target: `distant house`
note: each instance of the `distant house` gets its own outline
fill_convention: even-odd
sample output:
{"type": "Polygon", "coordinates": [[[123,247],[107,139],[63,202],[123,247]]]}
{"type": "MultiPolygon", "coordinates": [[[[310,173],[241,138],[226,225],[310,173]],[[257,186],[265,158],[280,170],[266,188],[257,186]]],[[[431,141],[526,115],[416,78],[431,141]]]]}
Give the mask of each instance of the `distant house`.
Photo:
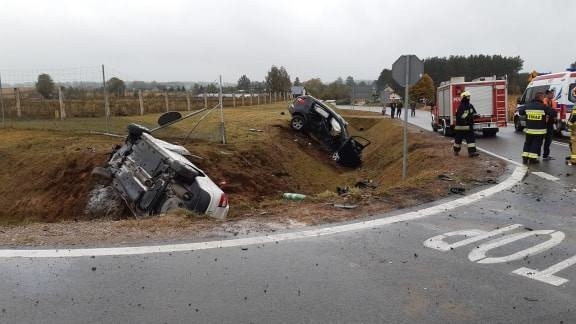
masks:
{"type": "Polygon", "coordinates": [[[400,100],[401,98],[390,86],[386,86],[380,93],[380,99],[383,104],[387,104],[391,102],[392,101],[400,100]]]}
{"type": "Polygon", "coordinates": [[[306,95],[306,91],[304,87],[302,86],[292,86],[291,89],[291,93],[293,98],[296,98],[303,95],[306,95]]]}

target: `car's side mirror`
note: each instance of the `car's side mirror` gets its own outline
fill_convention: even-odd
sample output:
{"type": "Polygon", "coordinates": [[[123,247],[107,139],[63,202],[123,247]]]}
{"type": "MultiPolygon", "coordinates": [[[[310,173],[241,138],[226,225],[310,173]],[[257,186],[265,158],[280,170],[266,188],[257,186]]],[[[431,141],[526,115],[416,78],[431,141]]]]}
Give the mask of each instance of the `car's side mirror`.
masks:
{"type": "Polygon", "coordinates": [[[522,102],[522,98],[520,97],[518,97],[516,101],[518,103],[516,104],[521,104],[522,102]]]}

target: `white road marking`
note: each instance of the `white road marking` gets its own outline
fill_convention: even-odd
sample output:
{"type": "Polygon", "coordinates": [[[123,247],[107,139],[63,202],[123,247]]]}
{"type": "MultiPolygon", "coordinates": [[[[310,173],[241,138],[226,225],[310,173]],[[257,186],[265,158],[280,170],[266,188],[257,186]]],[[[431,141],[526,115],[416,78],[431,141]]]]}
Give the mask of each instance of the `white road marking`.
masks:
{"type": "Polygon", "coordinates": [[[544,172],[539,172],[539,171],[537,172],[530,172],[533,174],[544,179],[552,181],[556,181],[561,180],[557,177],[556,177],[544,172]]]}
{"type": "Polygon", "coordinates": [[[483,264],[488,264],[508,262],[518,260],[528,256],[534,255],[545,251],[561,243],[565,236],[563,232],[551,230],[538,230],[529,232],[510,234],[505,236],[482,244],[477,248],[471,251],[468,256],[469,260],[475,262],[483,264]],[[500,257],[487,257],[486,253],[495,248],[532,236],[537,236],[539,235],[549,235],[551,238],[546,241],[518,252],[508,255],[500,257]]]}
{"type": "Polygon", "coordinates": [[[513,273],[543,282],[549,284],[556,286],[559,286],[569,281],[568,279],[562,278],[555,275],[554,274],[563,270],[571,266],[576,264],[576,256],[567,259],[549,267],[547,269],[540,271],[524,267],[516,270],[511,273],[513,273]]]}
{"type": "Polygon", "coordinates": [[[515,165],[521,167],[523,167],[523,164],[519,162],[513,160],[507,157],[502,156],[479,147],[476,149],[487,154],[503,160],[507,162],[515,165]]]}
{"type": "Polygon", "coordinates": [[[553,144],[565,147],[569,147],[569,144],[564,143],[555,141],[552,141],[553,144]]]}
{"type": "Polygon", "coordinates": [[[451,232],[436,236],[429,239],[424,242],[424,246],[434,249],[442,251],[448,251],[452,249],[460,247],[489,238],[520,227],[523,226],[520,224],[514,224],[489,232],[475,229],[469,230],[464,230],[451,232]],[[452,243],[448,243],[444,241],[447,238],[453,236],[463,236],[468,238],[463,240],[452,243]]]}
{"type": "MultiPolygon", "coordinates": [[[[499,238],[488,241],[471,250],[468,256],[469,261],[485,264],[491,264],[508,262],[517,260],[543,252],[561,243],[565,237],[564,233],[560,231],[550,230],[537,230],[535,231],[509,234],[499,238]],[[500,257],[487,257],[486,254],[491,250],[514,242],[532,236],[538,236],[541,235],[548,235],[551,237],[546,241],[512,254],[500,257]]],[[[444,252],[476,242],[480,240],[486,239],[523,226],[520,224],[514,224],[489,232],[477,229],[473,229],[461,230],[447,233],[433,237],[423,242],[424,246],[444,252]],[[448,243],[444,241],[447,237],[464,236],[469,238],[452,243],[448,243]]],[[[576,264],[576,255],[541,271],[523,267],[511,272],[513,273],[553,285],[558,286],[567,282],[570,280],[553,275],[556,273],[576,264]]]]}
{"type": "Polygon", "coordinates": [[[527,168],[522,166],[516,168],[508,178],[497,185],[458,199],[423,209],[399,215],[367,221],[288,233],[277,234],[264,236],[228,240],[151,246],[119,247],[103,248],[67,249],[37,249],[33,250],[17,249],[8,249],[0,250],[0,258],[48,258],[71,257],[102,256],[134,255],[202,250],[220,248],[242,246],[315,237],[374,228],[423,218],[470,204],[497,193],[510,188],[522,180],[526,174],[527,168]]]}

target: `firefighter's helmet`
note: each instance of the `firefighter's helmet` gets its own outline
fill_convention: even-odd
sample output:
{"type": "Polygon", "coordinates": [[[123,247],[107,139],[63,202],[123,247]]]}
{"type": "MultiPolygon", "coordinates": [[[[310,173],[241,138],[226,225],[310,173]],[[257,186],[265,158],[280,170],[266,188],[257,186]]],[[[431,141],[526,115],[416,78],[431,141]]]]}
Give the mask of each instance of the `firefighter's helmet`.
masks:
{"type": "Polygon", "coordinates": [[[470,98],[470,93],[467,91],[465,91],[461,93],[460,96],[462,98],[466,97],[470,98]]]}

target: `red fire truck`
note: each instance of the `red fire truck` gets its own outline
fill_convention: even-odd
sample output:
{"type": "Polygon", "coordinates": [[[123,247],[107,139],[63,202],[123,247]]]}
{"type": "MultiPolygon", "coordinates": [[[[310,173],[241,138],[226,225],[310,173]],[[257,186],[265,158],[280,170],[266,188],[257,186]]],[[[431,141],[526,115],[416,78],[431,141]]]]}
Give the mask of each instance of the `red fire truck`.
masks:
{"type": "Polygon", "coordinates": [[[475,79],[466,83],[464,77],[452,77],[450,81],[442,82],[437,90],[437,99],[436,104],[432,109],[432,120],[431,124],[434,131],[440,130],[446,137],[453,133],[455,122],[455,115],[460,103],[460,94],[465,91],[471,93],[471,103],[475,108],[480,117],[475,118],[474,130],[483,133],[484,136],[495,136],[500,127],[506,127],[507,123],[507,79],[500,80],[495,77],[487,77],[475,79]]]}

